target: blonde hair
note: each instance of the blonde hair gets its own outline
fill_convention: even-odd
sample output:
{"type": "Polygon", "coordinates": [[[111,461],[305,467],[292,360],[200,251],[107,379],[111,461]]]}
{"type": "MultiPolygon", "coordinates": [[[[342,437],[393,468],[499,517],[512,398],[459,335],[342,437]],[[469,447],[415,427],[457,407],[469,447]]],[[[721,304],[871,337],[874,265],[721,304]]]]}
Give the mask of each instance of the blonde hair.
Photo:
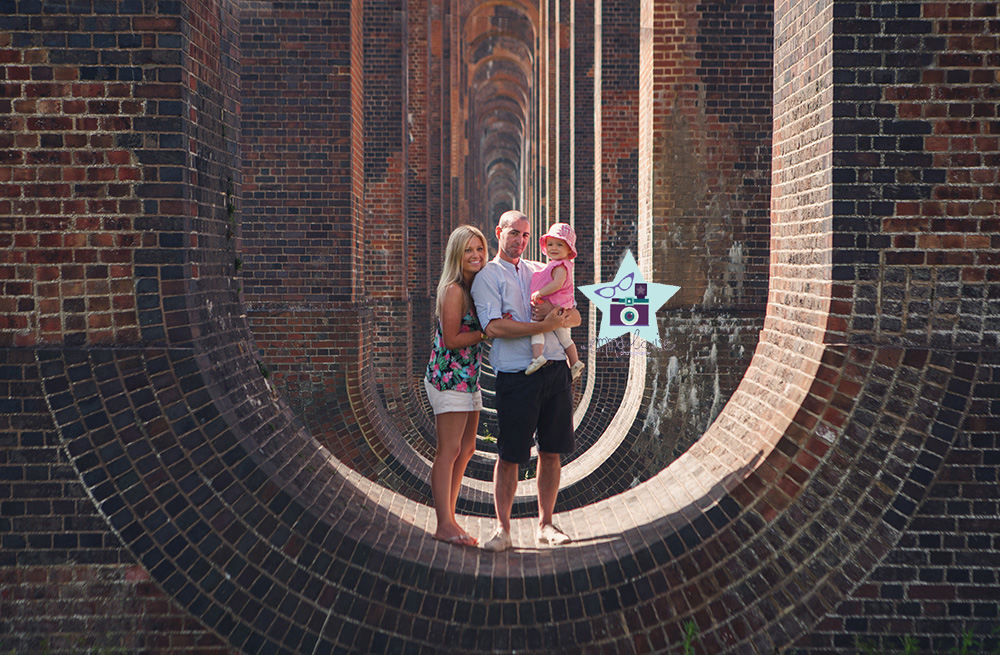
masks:
{"type": "Polygon", "coordinates": [[[469,225],[461,225],[451,233],[445,249],[445,256],[440,279],[437,288],[437,297],[435,307],[435,316],[441,318],[441,306],[447,286],[456,282],[463,291],[464,299],[464,308],[467,312],[472,306],[472,300],[470,288],[465,285],[462,270],[462,260],[467,242],[473,237],[479,238],[483,245],[486,259],[488,259],[488,243],[483,233],[476,227],[469,225]]]}

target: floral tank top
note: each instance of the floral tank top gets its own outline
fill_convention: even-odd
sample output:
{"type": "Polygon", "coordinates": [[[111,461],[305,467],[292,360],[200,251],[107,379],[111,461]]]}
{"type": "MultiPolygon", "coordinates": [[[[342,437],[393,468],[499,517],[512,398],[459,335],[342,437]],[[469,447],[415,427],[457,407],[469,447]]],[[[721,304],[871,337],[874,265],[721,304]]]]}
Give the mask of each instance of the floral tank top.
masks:
{"type": "MultiPolygon", "coordinates": [[[[432,350],[425,377],[432,386],[441,391],[452,391],[472,393],[480,389],[479,380],[482,356],[482,346],[478,343],[456,350],[449,350],[444,345],[442,329],[438,320],[432,350]]],[[[481,325],[471,309],[462,319],[460,332],[481,331],[481,325]]]]}

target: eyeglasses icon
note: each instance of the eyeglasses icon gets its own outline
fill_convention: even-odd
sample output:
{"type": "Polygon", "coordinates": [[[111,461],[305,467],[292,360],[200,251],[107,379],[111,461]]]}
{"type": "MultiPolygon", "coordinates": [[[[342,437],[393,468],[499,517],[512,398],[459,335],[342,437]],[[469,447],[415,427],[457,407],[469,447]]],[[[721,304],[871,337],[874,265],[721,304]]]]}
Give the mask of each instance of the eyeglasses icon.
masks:
{"type": "Polygon", "coordinates": [[[603,298],[610,299],[615,297],[617,291],[626,291],[632,287],[635,273],[633,272],[625,276],[620,281],[613,285],[602,287],[594,290],[595,294],[603,298]]]}

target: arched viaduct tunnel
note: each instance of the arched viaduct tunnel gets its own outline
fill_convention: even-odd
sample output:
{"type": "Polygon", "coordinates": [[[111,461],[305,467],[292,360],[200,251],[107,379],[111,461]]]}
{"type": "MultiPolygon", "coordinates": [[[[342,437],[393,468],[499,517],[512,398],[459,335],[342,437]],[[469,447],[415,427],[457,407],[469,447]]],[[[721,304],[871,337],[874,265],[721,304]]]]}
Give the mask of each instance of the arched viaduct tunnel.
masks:
{"type": "MultiPolygon", "coordinates": [[[[925,653],[945,652],[967,634],[983,640],[1000,621],[1000,444],[1000,116],[1000,21],[995,0],[949,2],[574,0],[324,2],[235,0],[71,2],[1,2],[0,195],[0,358],[0,652],[71,653],[100,648],[139,653],[678,653],[689,629],[697,653],[847,653],[861,643],[890,650],[912,637],[925,653]],[[584,324],[573,334],[589,366],[576,394],[579,450],[565,462],[557,519],[575,540],[559,550],[531,546],[532,482],[528,466],[515,505],[515,550],[498,556],[433,541],[428,479],[435,435],[419,381],[429,348],[433,294],[445,237],[465,221],[491,232],[497,214],[512,206],[526,210],[537,234],[554,220],[572,222],[579,234],[578,285],[608,280],[630,249],[650,280],[682,287],[657,315],[661,341],[642,350],[623,340],[597,348],[597,315],[580,295],[584,324]]],[[[491,526],[489,409],[458,505],[474,535],[491,526]]]]}

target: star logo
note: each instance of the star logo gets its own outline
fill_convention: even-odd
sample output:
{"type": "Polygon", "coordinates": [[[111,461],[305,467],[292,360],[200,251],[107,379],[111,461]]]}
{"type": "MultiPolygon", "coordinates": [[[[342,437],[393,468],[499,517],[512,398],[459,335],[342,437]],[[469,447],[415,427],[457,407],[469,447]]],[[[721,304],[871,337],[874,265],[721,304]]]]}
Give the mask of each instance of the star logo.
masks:
{"type": "Polygon", "coordinates": [[[632,252],[627,250],[613,283],[582,286],[577,288],[600,309],[602,314],[599,339],[606,342],[622,335],[633,334],[653,344],[658,342],[658,330],[655,318],[656,311],[681,288],[676,286],[645,282],[632,252]]]}

